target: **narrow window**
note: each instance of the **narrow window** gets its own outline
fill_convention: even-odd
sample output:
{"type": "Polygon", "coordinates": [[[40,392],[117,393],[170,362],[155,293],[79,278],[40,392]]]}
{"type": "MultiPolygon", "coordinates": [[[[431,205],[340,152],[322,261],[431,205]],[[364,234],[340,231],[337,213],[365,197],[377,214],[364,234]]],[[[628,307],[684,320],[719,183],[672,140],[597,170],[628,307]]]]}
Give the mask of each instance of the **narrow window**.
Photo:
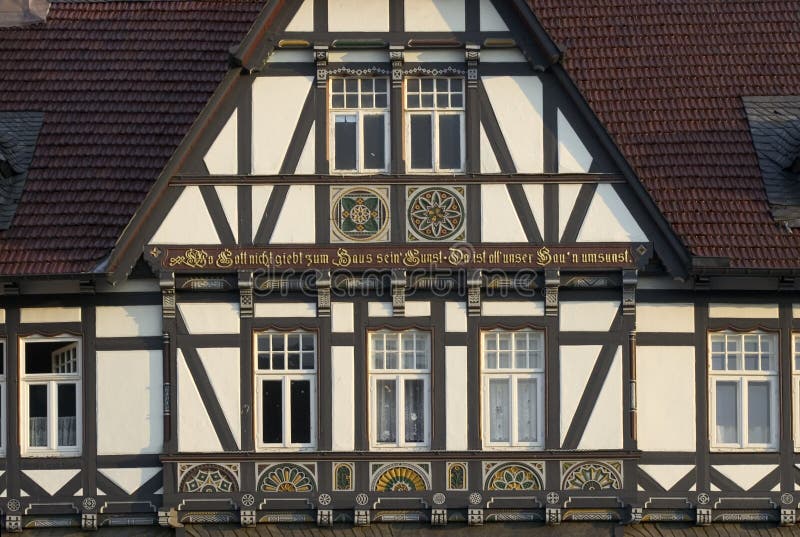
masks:
{"type": "Polygon", "coordinates": [[[333,78],[330,82],[331,149],[334,172],[367,173],[388,171],[389,81],[384,78],[333,78]]]}
{"type": "Polygon", "coordinates": [[[431,172],[454,173],[464,170],[464,113],[463,78],[429,78],[407,78],[405,87],[407,155],[406,159],[410,172],[431,172]]]}

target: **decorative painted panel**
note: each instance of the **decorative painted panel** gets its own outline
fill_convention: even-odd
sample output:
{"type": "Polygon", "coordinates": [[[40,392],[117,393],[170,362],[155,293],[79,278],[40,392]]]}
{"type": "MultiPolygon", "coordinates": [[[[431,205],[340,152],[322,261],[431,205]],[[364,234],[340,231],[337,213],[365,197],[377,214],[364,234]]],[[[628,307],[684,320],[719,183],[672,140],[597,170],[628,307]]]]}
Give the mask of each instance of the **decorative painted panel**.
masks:
{"type": "Polygon", "coordinates": [[[430,490],[430,465],[426,463],[417,464],[401,463],[393,463],[385,465],[372,464],[372,476],[370,489],[379,492],[396,492],[419,491],[430,490]]]}
{"type": "Polygon", "coordinates": [[[447,462],[447,490],[467,490],[468,476],[468,469],[465,462],[447,462]]]}
{"type": "Polygon", "coordinates": [[[338,491],[350,491],[354,490],[354,464],[351,462],[337,462],[333,464],[333,490],[338,491]]]}
{"type": "Polygon", "coordinates": [[[455,241],[466,240],[466,211],[465,190],[463,186],[450,187],[428,186],[409,186],[406,191],[407,207],[407,240],[411,242],[422,241],[455,241]]]}
{"type": "Polygon", "coordinates": [[[485,462],[483,466],[484,470],[484,489],[493,491],[502,490],[544,490],[544,463],[540,462],[485,462]]]}
{"type": "Polygon", "coordinates": [[[622,488],[623,482],[622,461],[563,461],[561,465],[562,483],[562,490],[618,490],[622,488]]]}
{"type": "Polygon", "coordinates": [[[261,463],[257,467],[257,490],[270,493],[285,492],[295,492],[302,493],[311,492],[317,489],[316,480],[316,464],[308,464],[280,463],[271,465],[261,463]]]}
{"type": "Polygon", "coordinates": [[[331,242],[371,241],[380,242],[387,241],[389,237],[390,221],[389,188],[385,186],[378,187],[331,187],[331,242]]]}
{"type": "Polygon", "coordinates": [[[235,463],[201,463],[197,464],[185,463],[178,463],[179,487],[179,492],[197,493],[226,493],[239,491],[240,486],[240,465],[235,463]]]}

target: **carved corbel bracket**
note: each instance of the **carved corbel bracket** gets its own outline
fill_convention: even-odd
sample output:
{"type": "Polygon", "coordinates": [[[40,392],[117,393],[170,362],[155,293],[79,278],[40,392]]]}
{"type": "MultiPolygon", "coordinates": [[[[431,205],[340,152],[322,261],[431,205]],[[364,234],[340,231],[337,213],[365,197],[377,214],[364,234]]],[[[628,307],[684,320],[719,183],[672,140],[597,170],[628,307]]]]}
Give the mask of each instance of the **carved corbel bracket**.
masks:
{"type": "Polygon", "coordinates": [[[318,88],[325,88],[327,84],[328,74],[328,45],[314,45],[314,55],[316,66],[316,84],[318,88]]]}
{"type": "Polygon", "coordinates": [[[401,88],[404,74],[403,70],[404,56],[404,47],[401,45],[390,45],[389,49],[389,53],[392,69],[392,88],[401,88]]]}
{"type": "Polygon", "coordinates": [[[545,271],[545,316],[557,316],[559,309],[559,299],[560,271],[557,269],[549,269],[545,271]]]}
{"type": "Polygon", "coordinates": [[[477,88],[478,78],[478,68],[480,53],[480,45],[476,44],[466,44],[465,57],[467,68],[467,86],[470,88],[477,88]]]}
{"type": "Polygon", "coordinates": [[[331,313],[331,274],[329,270],[322,270],[317,272],[315,283],[317,294],[317,313],[319,317],[329,317],[331,313]]]}
{"type": "Polygon", "coordinates": [[[165,272],[160,274],[159,283],[162,293],[162,317],[165,319],[171,319],[175,318],[176,310],[175,281],[175,274],[172,272],[165,272]]]}
{"type": "Polygon", "coordinates": [[[393,316],[397,317],[401,317],[405,315],[405,304],[407,280],[406,271],[403,269],[392,269],[391,274],[392,306],[393,304],[393,316]]]}
{"type": "Polygon", "coordinates": [[[623,270],[622,281],[622,297],[623,315],[635,315],[636,303],[636,289],[638,281],[637,270],[627,269],[629,270],[623,270]]]}
{"type": "Polygon", "coordinates": [[[253,277],[253,272],[249,271],[240,271],[238,274],[238,285],[240,297],[240,318],[252,318],[254,314],[253,277]]]}
{"type": "Polygon", "coordinates": [[[483,281],[483,275],[481,269],[475,269],[468,272],[466,281],[468,292],[468,316],[479,316],[481,313],[481,288],[483,281]]]}

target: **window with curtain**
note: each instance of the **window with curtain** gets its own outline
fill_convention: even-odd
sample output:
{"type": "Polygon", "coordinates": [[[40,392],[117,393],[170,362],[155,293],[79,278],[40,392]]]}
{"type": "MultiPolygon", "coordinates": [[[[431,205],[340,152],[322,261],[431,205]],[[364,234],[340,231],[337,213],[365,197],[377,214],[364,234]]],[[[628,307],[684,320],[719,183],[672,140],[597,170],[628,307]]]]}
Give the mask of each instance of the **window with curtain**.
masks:
{"type": "Polygon", "coordinates": [[[81,358],[79,341],[73,338],[62,337],[54,338],[33,337],[21,340],[21,416],[23,452],[28,455],[78,455],[81,449],[81,358]]]}
{"type": "Polygon", "coordinates": [[[512,331],[502,330],[485,331],[482,336],[483,443],[485,447],[516,447],[539,448],[544,446],[544,333],[530,329],[512,331]]]}
{"type": "Polygon", "coordinates": [[[777,335],[758,331],[746,333],[723,332],[710,334],[709,387],[711,399],[709,422],[712,448],[725,449],[776,449],[778,441],[778,393],[777,335]]]}
{"type": "Polygon", "coordinates": [[[363,173],[388,172],[389,162],[389,83],[387,78],[365,78],[347,77],[345,78],[331,78],[329,86],[330,134],[331,163],[333,172],[363,173]]]}
{"type": "Polygon", "coordinates": [[[429,333],[415,330],[399,331],[384,331],[374,332],[369,335],[369,356],[371,437],[373,448],[424,448],[429,446],[430,432],[430,392],[431,342],[429,333]]]}
{"type": "Polygon", "coordinates": [[[317,361],[316,334],[304,331],[274,332],[256,333],[255,340],[255,389],[256,393],[257,437],[256,446],[260,449],[286,448],[291,449],[313,449],[316,445],[316,387],[317,361]]]}

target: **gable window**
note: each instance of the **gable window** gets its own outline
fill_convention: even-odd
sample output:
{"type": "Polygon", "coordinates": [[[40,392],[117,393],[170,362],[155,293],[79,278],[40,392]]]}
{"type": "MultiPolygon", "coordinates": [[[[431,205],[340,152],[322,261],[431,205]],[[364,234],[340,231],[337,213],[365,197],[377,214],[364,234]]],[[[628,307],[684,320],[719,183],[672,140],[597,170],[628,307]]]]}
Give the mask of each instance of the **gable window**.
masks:
{"type": "Polygon", "coordinates": [[[777,431],[778,404],[777,393],[777,335],[756,331],[742,334],[730,332],[711,334],[710,341],[709,379],[711,400],[710,417],[711,447],[725,449],[777,449],[778,436],[777,431]]]}
{"type": "Polygon", "coordinates": [[[383,172],[388,170],[389,140],[389,86],[387,78],[332,78],[330,82],[330,134],[333,168],[334,172],[349,172],[356,173],[383,172]]]}
{"type": "Polygon", "coordinates": [[[482,333],[482,373],[484,446],[489,447],[518,447],[541,448],[544,444],[544,333],[524,328],[517,331],[495,330],[482,333]]]}
{"type": "Polygon", "coordinates": [[[317,355],[315,334],[303,331],[288,332],[265,332],[256,334],[255,384],[256,390],[257,447],[261,449],[274,448],[307,449],[316,447],[316,370],[317,355]]]}
{"type": "Polygon", "coordinates": [[[371,437],[373,448],[425,448],[429,446],[430,432],[430,378],[431,348],[430,333],[414,330],[409,330],[401,332],[385,331],[374,332],[369,335],[369,368],[371,424],[371,437]]]}
{"type": "Polygon", "coordinates": [[[453,172],[464,171],[465,140],[464,83],[462,78],[426,78],[407,78],[405,84],[406,114],[406,162],[410,172],[453,172]]]}
{"type": "Polygon", "coordinates": [[[81,448],[81,358],[80,343],[77,339],[68,337],[47,338],[41,337],[21,339],[21,437],[23,453],[29,455],[78,455],[81,448]]]}

